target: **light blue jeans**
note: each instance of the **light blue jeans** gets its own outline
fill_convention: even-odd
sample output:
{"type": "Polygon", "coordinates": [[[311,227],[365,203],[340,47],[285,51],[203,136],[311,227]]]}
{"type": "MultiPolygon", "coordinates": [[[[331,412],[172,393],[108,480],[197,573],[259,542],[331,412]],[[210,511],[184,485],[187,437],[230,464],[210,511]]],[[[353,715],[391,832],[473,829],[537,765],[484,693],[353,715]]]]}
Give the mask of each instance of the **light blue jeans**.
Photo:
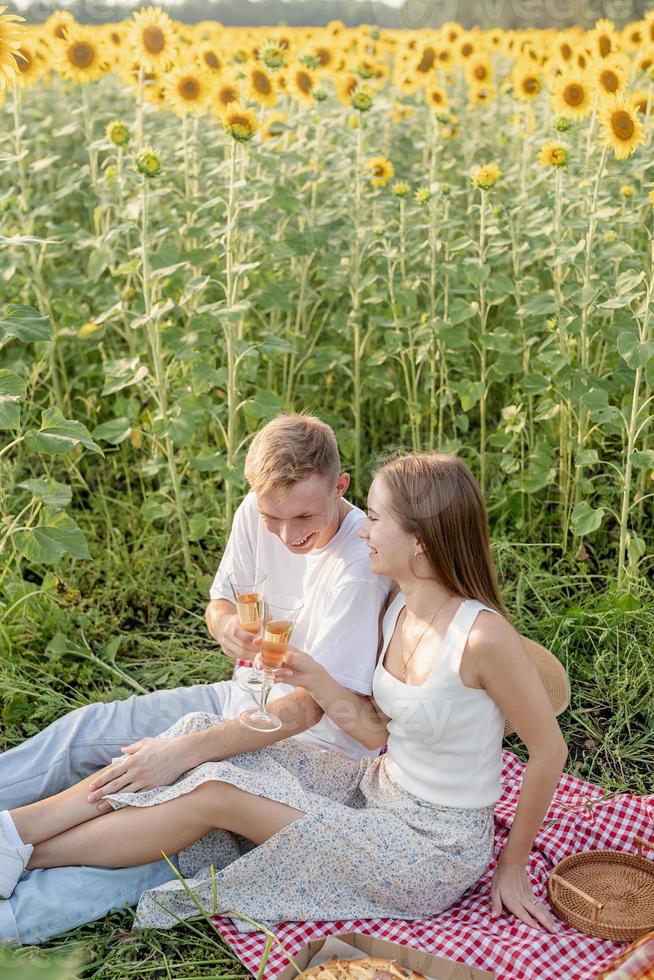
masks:
{"type": "MultiPolygon", "coordinates": [[[[122,747],[144,737],[155,737],[187,713],[201,711],[224,715],[233,681],[156,692],[119,701],[87,705],[60,718],[34,737],[0,755],[0,809],[12,809],[58,793],[108,764],[122,747]]],[[[109,869],[80,866],[26,872],[9,900],[0,900],[0,941],[23,945],[38,944],[80,925],[101,918],[110,911],[136,905],[142,893],[174,877],[170,868],[164,860],[126,869],[109,869]]]]}

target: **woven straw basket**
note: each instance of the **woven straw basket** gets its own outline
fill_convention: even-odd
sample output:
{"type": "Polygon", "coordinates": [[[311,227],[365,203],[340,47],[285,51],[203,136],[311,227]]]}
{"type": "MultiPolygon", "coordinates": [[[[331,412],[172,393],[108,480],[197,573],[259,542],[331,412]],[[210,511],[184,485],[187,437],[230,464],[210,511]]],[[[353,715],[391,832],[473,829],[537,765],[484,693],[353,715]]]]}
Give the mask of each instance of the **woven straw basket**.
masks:
{"type": "Polygon", "coordinates": [[[654,864],[643,856],[642,847],[654,848],[654,842],[634,837],[638,855],[611,850],[582,852],[568,857],[555,866],[548,879],[548,897],[553,908],[559,917],[577,929],[589,935],[616,941],[631,941],[654,929],[654,864]]]}

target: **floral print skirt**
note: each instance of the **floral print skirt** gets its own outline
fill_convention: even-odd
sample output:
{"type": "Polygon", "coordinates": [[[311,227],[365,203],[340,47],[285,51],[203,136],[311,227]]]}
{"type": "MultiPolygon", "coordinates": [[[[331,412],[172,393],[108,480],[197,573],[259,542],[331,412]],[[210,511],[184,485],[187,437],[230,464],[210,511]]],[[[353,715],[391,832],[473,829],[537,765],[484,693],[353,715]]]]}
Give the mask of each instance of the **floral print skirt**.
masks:
{"type": "MultiPolygon", "coordinates": [[[[179,869],[196,898],[211,915],[233,910],[268,926],[280,921],[335,920],[358,918],[421,918],[437,914],[452,904],[481,877],[490,862],[493,850],[493,806],[477,809],[458,809],[434,805],[409,793],[388,777],[383,756],[355,761],[338,752],[321,749],[297,739],[288,739],[266,748],[218,762],[207,762],[180,776],[174,784],[138,793],[119,793],[108,797],[113,806],[153,806],[187,794],[206,781],[227,782],[251,794],[283,803],[303,812],[302,816],[258,846],[227,831],[213,831],[178,854],[179,869]]],[[[174,879],[143,894],[137,908],[137,925],[144,927],[169,927],[199,911],[181,881],[174,879]]],[[[159,737],[167,738],[217,725],[226,719],[211,714],[194,713],[184,717],[159,737]]],[[[250,930],[241,920],[234,920],[239,929],[250,930]]]]}

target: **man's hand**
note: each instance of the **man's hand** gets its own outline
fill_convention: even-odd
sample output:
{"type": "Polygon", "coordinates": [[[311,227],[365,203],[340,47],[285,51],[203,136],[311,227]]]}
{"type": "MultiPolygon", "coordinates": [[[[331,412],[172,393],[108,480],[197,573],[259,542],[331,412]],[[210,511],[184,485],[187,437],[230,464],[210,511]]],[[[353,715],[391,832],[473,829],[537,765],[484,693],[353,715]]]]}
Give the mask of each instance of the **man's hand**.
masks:
{"type": "Polygon", "coordinates": [[[234,613],[224,613],[215,622],[217,635],[215,636],[226,655],[234,659],[241,659],[253,661],[260,644],[256,642],[258,638],[242,628],[239,622],[238,615],[234,613]]]}
{"type": "Polygon", "coordinates": [[[171,784],[183,773],[195,765],[189,753],[189,740],[184,734],[172,739],[145,738],[121,750],[125,755],[117,762],[102,769],[89,785],[88,803],[98,803],[97,809],[101,813],[111,812],[111,804],[101,799],[107,795],[122,792],[137,792],[171,784]]]}

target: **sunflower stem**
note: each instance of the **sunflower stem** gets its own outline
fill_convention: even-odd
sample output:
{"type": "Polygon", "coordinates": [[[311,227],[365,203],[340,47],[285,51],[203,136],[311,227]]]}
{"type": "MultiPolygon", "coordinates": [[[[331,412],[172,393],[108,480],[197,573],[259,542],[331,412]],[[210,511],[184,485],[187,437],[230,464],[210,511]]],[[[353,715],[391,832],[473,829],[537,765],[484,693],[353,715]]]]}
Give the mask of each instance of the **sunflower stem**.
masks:
{"type": "MultiPolygon", "coordinates": [[[[594,183],[590,209],[589,227],[586,242],[582,295],[582,304],[578,355],[583,376],[582,381],[586,380],[590,364],[589,320],[593,306],[593,300],[588,298],[592,269],[592,257],[594,241],[597,225],[597,216],[596,211],[600,185],[607,159],[608,147],[604,146],[594,183]]],[[[578,415],[577,450],[579,454],[583,451],[588,421],[588,409],[580,398],[578,415]]],[[[574,497],[575,505],[581,501],[584,466],[575,465],[574,497]]]]}
{"type": "Polygon", "coordinates": [[[354,433],[354,493],[357,500],[361,500],[362,492],[362,402],[361,357],[362,342],[360,316],[360,288],[362,253],[361,234],[362,236],[361,214],[363,171],[363,132],[364,122],[361,116],[357,130],[355,171],[354,236],[352,259],[351,306],[350,317],[353,329],[353,380],[354,384],[353,401],[354,433]]]}
{"type": "Polygon", "coordinates": [[[142,182],[141,262],[142,268],[142,288],[146,328],[155,380],[155,391],[158,413],[166,430],[163,442],[164,451],[171,480],[181,539],[186,576],[191,577],[193,570],[186,518],[183,506],[181,487],[173,443],[168,432],[168,410],[166,382],[158,317],[152,313],[152,294],[150,282],[148,208],[148,192],[147,179],[144,175],[142,182]]]}
{"type": "MultiPolygon", "coordinates": [[[[561,395],[559,410],[559,503],[562,533],[562,550],[566,554],[569,529],[569,490],[570,470],[569,466],[570,452],[570,414],[568,400],[561,395]]],[[[557,322],[556,326],[559,342],[559,351],[565,356],[569,356],[569,346],[566,328],[561,321],[561,313],[563,305],[562,280],[562,268],[559,261],[561,252],[562,234],[562,201],[563,195],[562,168],[557,166],[555,172],[554,240],[555,248],[555,264],[553,268],[554,289],[557,305],[557,322]]]]}
{"type": "MultiPolygon", "coordinates": [[[[639,362],[634,373],[629,421],[627,431],[627,441],[624,453],[624,472],[620,520],[620,532],[618,550],[618,563],[617,586],[621,589],[627,570],[627,546],[634,450],[637,436],[639,431],[638,420],[640,412],[640,390],[643,374],[643,365],[639,362]]],[[[650,241],[650,274],[639,332],[639,344],[644,345],[649,339],[652,298],[654,294],[654,236],[650,241]]]]}
{"type": "MultiPolygon", "coordinates": [[[[225,525],[228,529],[231,525],[234,509],[234,482],[237,430],[237,366],[235,350],[235,326],[230,316],[223,318],[223,328],[225,336],[227,361],[227,429],[226,452],[227,474],[225,480],[225,525]]],[[[235,304],[237,278],[234,273],[234,248],[235,192],[237,157],[236,140],[230,137],[229,162],[228,195],[225,241],[226,298],[228,311],[235,304]]]]}

